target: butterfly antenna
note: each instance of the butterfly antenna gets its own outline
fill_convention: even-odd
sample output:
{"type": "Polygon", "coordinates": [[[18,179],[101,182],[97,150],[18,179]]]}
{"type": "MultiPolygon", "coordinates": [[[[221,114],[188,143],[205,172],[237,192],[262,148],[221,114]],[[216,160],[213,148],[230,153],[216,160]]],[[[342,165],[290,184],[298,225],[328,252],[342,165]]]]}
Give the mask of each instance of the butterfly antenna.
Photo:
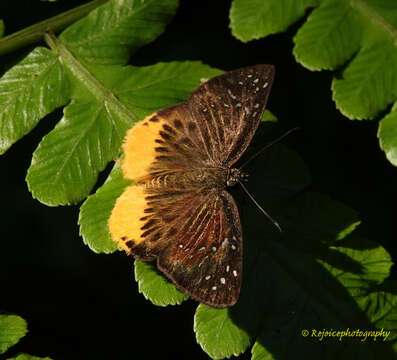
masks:
{"type": "Polygon", "coordinates": [[[289,130],[282,135],[266,145],[260,150],[247,160],[239,169],[240,170],[244,167],[255,158],[264,151],[273,145],[281,140],[292,132],[298,130],[299,128],[300,127],[296,127],[289,130]]]}
{"type": "Polygon", "coordinates": [[[280,232],[282,232],[282,230],[278,222],[268,213],[263,209],[249,192],[245,186],[242,181],[238,180],[239,183],[243,189],[253,202],[266,217],[277,227],[280,232]]]}

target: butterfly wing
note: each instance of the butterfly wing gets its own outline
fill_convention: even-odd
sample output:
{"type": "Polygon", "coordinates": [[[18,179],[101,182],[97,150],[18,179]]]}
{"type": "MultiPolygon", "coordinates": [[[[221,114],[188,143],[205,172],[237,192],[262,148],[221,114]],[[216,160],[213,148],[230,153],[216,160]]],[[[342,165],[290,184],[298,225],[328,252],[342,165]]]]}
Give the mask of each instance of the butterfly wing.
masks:
{"type": "MultiPolygon", "coordinates": [[[[172,202],[167,201],[165,208],[169,211],[169,215],[175,214],[175,216],[168,224],[163,226],[168,245],[163,244],[163,248],[158,255],[158,268],[166,274],[181,290],[197,300],[210,306],[221,307],[231,306],[238,300],[242,278],[242,232],[237,207],[231,195],[225,191],[212,190],[208,192],[198,192],[194,195],[184,195],[172,202]]],[[[162,208],[161,201],[157,201],[156,207],[162,208]]]]}
{"type": "Polygon", "coordinates": [[[216,164],[229,167],[239,159],[249,144],[258,126],[267,102],[274,76],[274,65],[256,65],[231,71],[211,79],[203,84],[192,93],[188,101],[188,107],[192,117],[197,125],[198,131],[203,141],[206,154],[216,164]]]}

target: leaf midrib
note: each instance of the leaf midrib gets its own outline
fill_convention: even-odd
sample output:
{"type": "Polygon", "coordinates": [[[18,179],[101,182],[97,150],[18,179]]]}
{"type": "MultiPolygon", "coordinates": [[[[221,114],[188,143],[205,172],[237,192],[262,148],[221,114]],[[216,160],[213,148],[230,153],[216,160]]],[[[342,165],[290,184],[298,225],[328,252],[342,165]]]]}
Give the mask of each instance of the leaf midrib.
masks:
{"type": "Polygon", "coordinates": [[[131,122],[131,118],[134,122],[138,121],[136,115],[129,110],[117,97],[114,92],[111,91],[107,88],[72,54],[67,47],[67,46],[60,41],[52,34],[46,34],[45,39],[48,44],[55,53],[58,54],[63,65],[70,70],[77,80],[96,98],[99,103],[109,103],[122,119],[127,119],[131,122]]]}
{"type": "Polygon", "coordinates": [[[397,46],[397,29],[390,23],[378,12],[367,4],[361,0],[350,0],[351,6],[356,8],[367,18],[371,21],[374,22],[384,29],[391,37],[395,46],[397,46]]]}

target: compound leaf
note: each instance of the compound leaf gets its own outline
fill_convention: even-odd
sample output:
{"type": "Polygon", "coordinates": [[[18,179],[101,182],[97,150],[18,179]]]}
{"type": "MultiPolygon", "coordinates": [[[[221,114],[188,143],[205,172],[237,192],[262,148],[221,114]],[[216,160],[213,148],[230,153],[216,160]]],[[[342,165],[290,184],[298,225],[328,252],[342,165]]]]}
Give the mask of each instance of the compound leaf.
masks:
{"type": "MultiPolygon", "coordinates": [[[[257,0],[233,0],[230,12],[231,26],[233,35],[245,42],[284,30],[290,25],[304,15],[305,9],[315,7],[294,37],[295,46],[293,52],[297,61],[310,70],[335,70],[344,66],[342,70],[336,73],[332,82],[332,95],[337,108],[350,119],[372,119],[387,111],[388,106],[397,101],[397,2],[378,0],[327,0],[321,1],[269,0],[264,2],[257,0]]],[[[397,166],[395,156],[397,144],[391,140],[396,131],[396,126],[393,115],[386,115],[382,121],[378,133],[380,144],[390,162],[397,166]]]]}

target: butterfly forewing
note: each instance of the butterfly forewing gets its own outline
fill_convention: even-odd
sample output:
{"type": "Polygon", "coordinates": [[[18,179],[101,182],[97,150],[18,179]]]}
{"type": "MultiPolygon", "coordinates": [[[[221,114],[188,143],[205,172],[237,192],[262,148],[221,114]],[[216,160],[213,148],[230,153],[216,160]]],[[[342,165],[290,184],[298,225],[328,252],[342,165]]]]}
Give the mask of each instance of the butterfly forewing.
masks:
{"type": "Polygon", "coordinates": [[[194,91],[187,102],[161,110],[135,125],[128,133],[123,147],[125,154],[122,166],[124,177],[138,181],[136,185],[128,187],[117,200],[109,221],[109,229],[113,239],[127,252],[142,260],[149,261],[157,259],[157,265],[180,289],[199,301],[212,306],[221,307],[231,306],[238,300],[242,276],[242,233],[237,207],[232,197],[225,189],[231,165],[238,160],[250,142],[260,121],[273,80],[274,68],[270,65],[257,65],[225,73],[208,81],[194,91]]]}
{"type": "Polygon", "coordinates": [[[257,65],[246,68],[235,70],[213,78],[206,82],[191,94],[188,102],[188,106],[193,118],[197,124],[208,156],[217,164],[230,166],[238,160],[249,144],[258,126],[267,102],[274,76],[274,67],[270,65],[257,65]]]}

